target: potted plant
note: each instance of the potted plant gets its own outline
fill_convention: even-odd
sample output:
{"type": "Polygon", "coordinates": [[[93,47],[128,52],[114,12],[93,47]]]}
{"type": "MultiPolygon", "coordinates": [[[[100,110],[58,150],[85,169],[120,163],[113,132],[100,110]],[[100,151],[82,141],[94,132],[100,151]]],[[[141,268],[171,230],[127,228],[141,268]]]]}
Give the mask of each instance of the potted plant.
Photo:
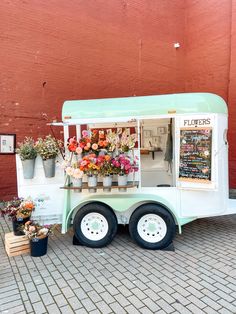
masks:
{"type": "Polygon", "coordinates": [[[48,240],[48,236],[52,233],[54,226],[55,225],[44,225],[44,226],[32,221],[27,221],[29,222],[26,222],[23,228],[23,231],[25,235],[29,238],[30,242],[30,248],[31,256],[36,257],[42,256],[46,254],[47,252],[48,240]]]}
{"type": "Polygon", "coordinates": [[[43,161],[43,164],[45,175],[48,179],[55,176],[55,159],[58,155],[60,151],[61,141],[56,139],[50,135],[48,135],[43,139],[44,138],[39,138],[36,144],[36,149],[38,153],[41,157],[43,161]]]}
{"type": "Polygon", "coordinates": [[[34,176],[35,160],[37,156],[37,152],[35,147],[35,143],[33,139],[30,137],[25,137],[23,141],[23,142],[18,143],[18,148],[16,149],[16,153],[19,154],[22,164],[23,169],[23,173],[24,179],[32,179],[34,176]]]}
{"type": "Polygon", "coordinates": [[[35,205],[33,201],[29,200],[25,200],[21,198],[16,198],[11,201],[7,202],[6,207],[4,207],[0,210],[1,214],[2,218],[3,217],[7,216],[12,222],[14,235],[19,236],[24,235],[23,231],[22,230],[22,226],[30,219],[32,212],[35,208],[35,205]]]}

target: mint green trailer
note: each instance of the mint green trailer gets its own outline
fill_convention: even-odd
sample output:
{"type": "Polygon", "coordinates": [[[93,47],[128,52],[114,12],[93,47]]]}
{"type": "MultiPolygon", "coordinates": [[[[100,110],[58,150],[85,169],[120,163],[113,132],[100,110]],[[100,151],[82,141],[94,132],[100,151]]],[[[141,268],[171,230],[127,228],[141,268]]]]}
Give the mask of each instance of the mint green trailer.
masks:
{"type": "MultiPolygon", "coordinates": [[[[183,225],[197,218],[223,214],[227,213],[228,176],[227,169],[228,158],[227,153],[227,142],[224,136],[227,129],[227,105],[221,97],[208,93],[186,93],[167,95],[117,98],[86,100],[73,100],[64,102],[62,112],[65,140],[69,137],[70,126],[76,125],[78,137],[81,124],[102,126],[126,124],[127,126],[136,124],[136,128],[139,135],[139,142],[136,152],[140,159],[140,166],[137,186],[124,192],[114,191],[107,193],[101,189],[94,193],[85,192],[76,193],[71,189],[64,189],[64,203],[62,228],[64,234],[73,223],[75,234],[81,243],[92,247],[101,247],[111,242],[115,235],[117,228],[117,224],[129,224],[130,235],[140,246],[150,249],[160,249],[169,245],[175,234],[176,224],[180,233],[183,225]],[[179,177],[180,157],[180,132],[187,120],[194,128],[199,129],[205,127],[204,122],[208,120],[210,124],[208,127],[212,130],[211,163],[211,169],[212,173],[210,182],[202,182],[194,180],[183,180],[179,177]],[[154,167],[155,160],[164,164],[157,150],[153,149],[152,160],[150,154],[144,157],[140,153],[143,129],[146,125],[148,132],[156,131],[164,132],[167,139],[166,130],[171,121],[172,125],[173,147],[172,174],[167,175],[165,171],[154,167]],[[157,170],[157,178],[163,177],[163,180],[170,180],[170,184],[151,184],[148,175],[153,179],[154,173],[147,168],[153,162],[153,169],[157,170]],[[142,172],[142,163],[146,168],[142,172]]],[[[162,140],[161,135],[154,135],[154,140],[162,140]]]]}

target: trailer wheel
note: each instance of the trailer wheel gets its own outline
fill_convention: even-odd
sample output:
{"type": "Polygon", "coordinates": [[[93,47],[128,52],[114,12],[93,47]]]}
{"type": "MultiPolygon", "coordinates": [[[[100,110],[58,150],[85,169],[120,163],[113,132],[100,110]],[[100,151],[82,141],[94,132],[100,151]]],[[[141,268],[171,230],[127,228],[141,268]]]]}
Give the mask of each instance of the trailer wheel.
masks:
{"type": "Polygon", "coordinates": [[[117,231],[117,220],[115,215],[109,208],[104,205],[96,203],[92,203],[84,206],[78,211],[74,219],[73,225],[75,236],[82,245],[89,247],[98,248],[103,247],[109,244],[113,239],[117,231]]]}
{"type": "Polygon", "coordinates": [[[132,238],[140,246],[144,248],[153,250],[158,249],[162,249],[168,246],[172,241],[174,237],[175,233],[175,222],[171,214],[166,210],[162,207],[156,204],[146,204],[139,207],[132,215],[130,219],[129,226],[129,231],[132,238]]]}

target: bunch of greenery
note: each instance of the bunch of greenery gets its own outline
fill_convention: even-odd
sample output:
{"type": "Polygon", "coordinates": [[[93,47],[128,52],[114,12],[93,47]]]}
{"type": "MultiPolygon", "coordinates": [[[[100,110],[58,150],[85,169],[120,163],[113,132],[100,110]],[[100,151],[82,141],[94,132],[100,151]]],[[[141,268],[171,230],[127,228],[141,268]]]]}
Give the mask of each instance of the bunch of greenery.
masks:
{"type": "Polygon", "coordinates": [[[18,144],[19,147],[16,149],[16,153],[19,154],[21,160],[24,160],[35,159],[37,155],[37,151],[36,149],[34,140],[30,137],[25,137],[24,141],[19,143],[18,144]]]}
{"type": "Polygon", "coordinates": [[[61,141],[56,139],[50,135],[47,135],[44,139],[40,137],[36,143],[36,149],[38,153],[41,157],[44,160],[56,158],[60,151],[60,146],[62,145],[61,141]]]}

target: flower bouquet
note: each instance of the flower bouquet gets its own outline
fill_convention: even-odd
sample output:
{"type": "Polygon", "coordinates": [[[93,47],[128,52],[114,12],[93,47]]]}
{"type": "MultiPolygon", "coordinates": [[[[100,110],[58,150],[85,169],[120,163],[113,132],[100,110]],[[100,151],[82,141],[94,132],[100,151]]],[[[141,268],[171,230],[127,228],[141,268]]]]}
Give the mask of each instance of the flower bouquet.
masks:
{"type": "Polygon", "coordinates": [[[39,224],[32,221],[29,221],[25,223],[23,230],[24,234],[28,237],[30,241],[30,245],[31,255],[32,256],[36,257],[45,255],[47,253],[48,237],[53,232],[54,226],[55,225],[45,225],[43,226],[39,224]]]}
{"type": "Polygon", "coordinates": [[[73,187],[77,187],[81,188],[82,186],[82,180],[84,173],[79,167],[79,163],[77,162],[75,162],[70,165],[68,165],[65,169],[66,174],[70,177],[73,184],[73,187]]]}
{"type": "MultiPolygon", "coordinates": [[[[135,160],[132,162],[130,157],[123,154],[121,154],[112,159],[112,163],[114,171],[115,172],[113,173],[118,175],[118,186],[126,186],[127,184],[128,177],[127,176],[131,173],[138,171],[138,167],[136,166],[136,162],[135,160]]],[[[122,191],[125,191],[127,189],[122,189],[122,191]]]]}
{"type": "Polygon", "coordinates": [[[82,159],[79,163],[80,167],[79,165],[80,170],[84,172],[87,176],[88,182],[88,186],[92,188],[96,188],[97,184],[97,177],[99,173],[101,164],[101,160],[100,156],[96,156],[96,154],[92,153],[90,153],[90,154],[83,157],[82,159]]]}
{"type": "Polygon", "coordinates": [[[14,235],[19,236],[24,234],[21,229],[22,225],[23,225],[29,220],[33,210],[35,209],[35,205],[33,201],[29,200],[25,200],[21,198],[16,198],[7,203],[6,207],[2,208],[1,211],[1,216],[3,217],[7,216],[12,222],[14,235]]]}
{"type": "Polygon", "coordinates": [[[108,155],[101,155],[100,158],[100,174],[102,175],[103,179],[103,186],[105,191],[110,191],[110,190],[112,183],[112,179],[114,171],[114,168],[112,162],[112,157],[108,155]]]}
{"type": "Polygon", "coordinates": [[[19,143],[18,144],[18,148],[16,149],[16,153],[19,154],[22,163],[23,171],[23,175],[25,179],[32,179],[34,176],[35,160],[37,156],[37,152],[34,141],[31,137],[25,137],[24,141],[19,143]]]}

